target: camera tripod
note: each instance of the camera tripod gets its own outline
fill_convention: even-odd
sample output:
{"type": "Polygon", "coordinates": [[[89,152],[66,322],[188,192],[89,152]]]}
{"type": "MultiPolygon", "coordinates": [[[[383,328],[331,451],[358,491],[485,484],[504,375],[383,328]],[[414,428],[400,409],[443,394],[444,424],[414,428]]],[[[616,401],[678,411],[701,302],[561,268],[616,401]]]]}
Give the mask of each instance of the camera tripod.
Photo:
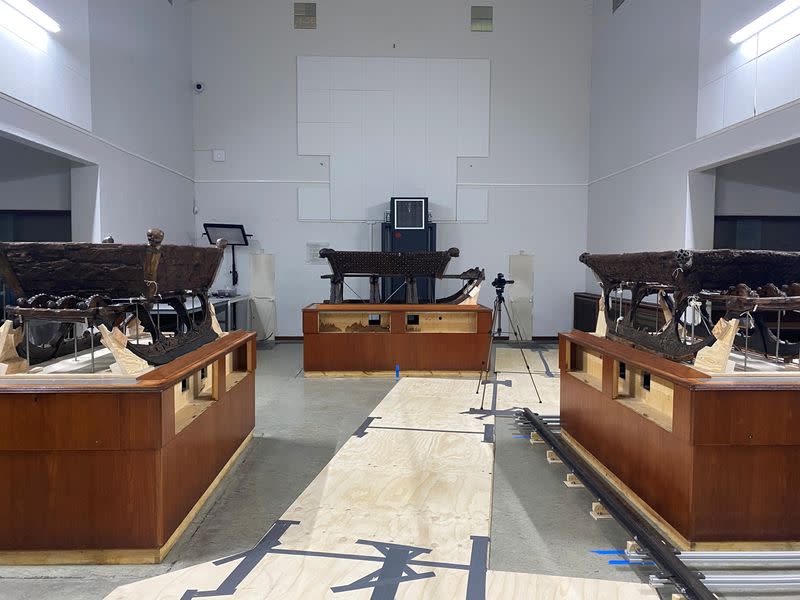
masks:
{"type": "MultiPolygon", "coordinates": [[[[502,337],[502,309],[505,304],[504,291],[506,285],[513,284],[515,280],[508,280],[499,272],[492,284],[496,292],[496,297],[493,305],[492,318],[492,326],[489,333],[490,341],[488,355],[480,374],[476,394],[480,393],[481,385],[483,390],[480,409],[484,408],[486,388],[492,364],[497,362],[492,360],[495,338],[502,337]]],[[[510,310],[506,310],[510,326],[515,338],[526,369],[540,404],[543,402],[523,348],[520,330],[510,310]]]]}

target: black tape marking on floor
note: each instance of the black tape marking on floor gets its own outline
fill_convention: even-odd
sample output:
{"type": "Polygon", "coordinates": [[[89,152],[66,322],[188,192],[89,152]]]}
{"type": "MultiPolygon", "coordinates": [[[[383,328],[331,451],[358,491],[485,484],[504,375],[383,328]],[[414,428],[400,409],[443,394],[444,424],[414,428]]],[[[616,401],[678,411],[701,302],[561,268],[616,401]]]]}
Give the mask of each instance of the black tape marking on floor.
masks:
{"type": "Polygon", "coordinates": [[[220,596],[233,596],[243,581],[268,554],[300,556],[349,560],[364,562],[382,563],[380,568],[352,583],[330,588],[333,593],[373,588],[371,600],[395,600],[399,584],[435,577],[433,572],[418,573],[411,567],[423,567],[453,570],[465,570],[469,573],[465,600],[485,600],[486,575],[488,567],[488,550],[490,538],[485,536],[471,536],[472,546],[469,565],[415,559],[420,555],[430,553],[432,549],[360,539],[355,543],[374,547],[383,556],[376,556],[279,548],[281,536],[293,525],[298,525],[300,521],[277,520],[257,545],[250,550],[211,562],[216,566],[243,559],[215,590],[187,589],[180,600],[220,596]]]}
{"type": "Polygon", "coordinates": [[[484,437],[483,442],[488,443],[494,443],[494,439],[495,425],[493,424],[484,424],[484,437]]]}
{"type": "Polygon", "coordinates": [[[431,572],[418,573],[409,566],[409,561],[422,554],[430,553],[431,549],[365,540],[360,539],[355,543],[372,546],[384,556],[383,564],[380,568],[349,584],[331,587],[331,592],[338,593],[373,588],[371,600],[394,600],[399,586],[402,583],[435,577],[435,573],[431,572]]]}
{"type": "Polygon", "coordinates": [[[252,549],[246,552],[236,554],[213,562],[217,566],[240,559],[243,559],[215,590],[200,591],[195,589],[189,589],[181,596],[181,600],[191,600],[195,598],[222,596],[231,596],[236,593],[237,588],[271,550],[280,544],[280,538],[288,529],[292,525],[299,524],[299,521],[278,520],[272,526],[257,545],[252,549]]]}
{"type": "Polygon", "coordinates": [[[408,431],[423,432],[444,433],[467,434],[480,434],[484,432],[478,431],[448,430],[444,429],[412,428],[414,427],[386,426],[370,426],[369,430],[393,430],[408,431]]]}
{"type": "Polygon", "coordinates": [[[370,426],[373,421],[382,417],[377,417],[369,416],[365,420],[353,434],[353,437],[357,437],[359,438],[363,437],[367,434],[367,430],[370,426]]]}
{"type": "Polygon", "coordinates": [[[489,537],[485,536],[471,536],[472,543],[468,582],[466,596],[466,600],[484,600],[486,588],[486,575],[488,567],[488,559],[489,537]]]}

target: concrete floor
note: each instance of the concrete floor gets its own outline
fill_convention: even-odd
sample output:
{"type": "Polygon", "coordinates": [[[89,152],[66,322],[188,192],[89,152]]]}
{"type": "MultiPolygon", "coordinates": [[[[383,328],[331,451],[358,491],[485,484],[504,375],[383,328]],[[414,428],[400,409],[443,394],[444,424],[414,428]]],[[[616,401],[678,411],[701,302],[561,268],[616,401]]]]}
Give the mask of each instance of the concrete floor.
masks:
{"type": "MultiPolygon", "coordinates": [[[[130,566],[0,567],[0,600],[56,598],[64,600],[101,599],[119,585],[249,549],[300,494],[394,385],[394,379],[305,379],[302,373],[302,344],[284,343],[259,351],[256,378],[256,425],[253,441],[162,565],[130,566]]],[[[612,520],[596,522],[588,514],[592,498],[585,489],[567,489],[563,484],[566,468],[546,463],[544,446],[532,446],[510,418],[497,418],[490,565],[495,570],[536,573],[643,582],[651,571],[607,564],[610,557],[593,554],[592,550],[623,549],[629,536],[612,520]]],[[[531,369],[542,376],[557,367],[553,347],[543,347],[530,355],[531,369]]]]}

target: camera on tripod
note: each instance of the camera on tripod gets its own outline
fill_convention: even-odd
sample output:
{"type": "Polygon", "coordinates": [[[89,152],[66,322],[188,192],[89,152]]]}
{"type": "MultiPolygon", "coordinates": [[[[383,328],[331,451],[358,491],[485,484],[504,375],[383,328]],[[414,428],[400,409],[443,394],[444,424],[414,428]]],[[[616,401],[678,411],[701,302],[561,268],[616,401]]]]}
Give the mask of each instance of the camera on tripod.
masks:
{"type": "Polygon", "coordinates": [[[496,278],[493,280],[491,285],[495,288],[498,297],[502,297],[506,285],[513,284],[515,283],[515,281],[506,279],[503,273],[498,273],[496,278]]]}

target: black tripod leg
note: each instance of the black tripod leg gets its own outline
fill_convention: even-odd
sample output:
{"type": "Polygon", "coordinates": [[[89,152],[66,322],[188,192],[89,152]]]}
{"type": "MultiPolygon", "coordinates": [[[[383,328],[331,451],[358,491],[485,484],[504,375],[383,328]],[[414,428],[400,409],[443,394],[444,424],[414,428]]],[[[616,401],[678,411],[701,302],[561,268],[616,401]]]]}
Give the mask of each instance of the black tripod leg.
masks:
{"type": "Polygon", "coordinates": [[[484,381],[484,370],[486,373],[486,378],[488,382],[488,373],[490,366],[494,336],[494,329],[497,316],[497,303],[495,300],[495,304],[493,307],[491,327],[489,333],[489,348],[487,358],[480,372],[478,383],[475,394],[480,392],[482,382],[484,381]]]}
{"type": "Polygon", "coordinates": [[[543,402],[537,386],[536,384],[521,342],[521,333],[516,322],[512,316],[511,310],[507,310],[507,314],[510,326],[517,341],[518,347],[522,356],[525,366],[530,378],[540,404],[543,402]]]}

